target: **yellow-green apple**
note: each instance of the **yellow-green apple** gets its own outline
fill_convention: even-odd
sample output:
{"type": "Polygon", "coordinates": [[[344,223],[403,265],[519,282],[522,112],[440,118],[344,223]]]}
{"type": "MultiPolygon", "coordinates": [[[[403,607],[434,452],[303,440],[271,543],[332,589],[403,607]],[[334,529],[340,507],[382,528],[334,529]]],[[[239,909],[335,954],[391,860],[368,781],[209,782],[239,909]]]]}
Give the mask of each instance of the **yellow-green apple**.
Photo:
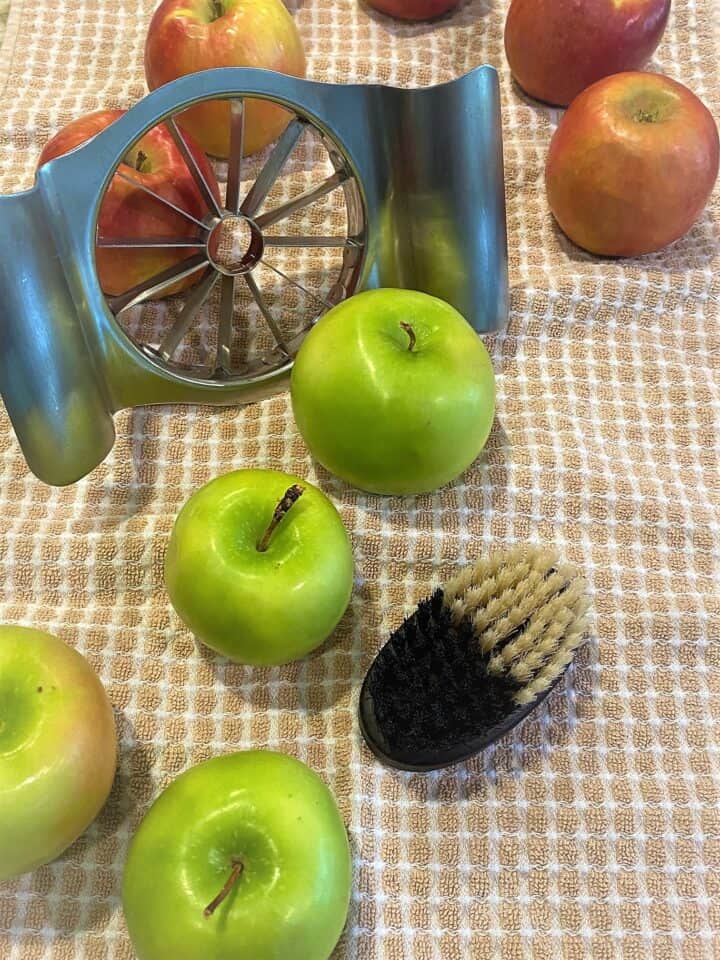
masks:
{"type": "Polygon", "coordinates": [[[637,70],[643,67],[654,53],[664,33],[670,9],[670,0],[512,0],[505,27],[505,48],[511,70],[520,87],[533,98],[557,105],[568,105],[583,89],[604,77],[619,72],[637,70]]]}
{"type": "Polygon", "coordinates": [[[213,758],[180,775],[155,801],[131,842],[123,883],[123,903],[128,929],[138,960],[328,960],[346,921],[351,885],[351,859],[346,831],[334,798],[324,782],[302,762],[284,754],[267,751],[248,751],[213,758]]]}
{"type": "Polygon", "coordinates": [[[312,455],[330,471],[355,486],[376,493],[406,495],[431,491],[455,479],[477,458],[488,437],[494,416],[495,386],[492,365],[485,346],[464,318],[448,303],[419,292],[383,288],[359,294],[334,307],[315,325],[298,352],[291,378],[292,405],[296,423],[312,455]]]}
{"type": "MultiPolygon", "coordinates": [[[[138,186],[115,175],[102,201],[98,221],[99,235],[104,239],[196,238],[199,230],[196,225],[147,193],[144,186],[199,219],[205,218],[209,211],[200,191],[165,125],[153,128],[128,152],[119,171],[138,186]]],[[[97,247],[96,261],[101,288],[109,296],[119,295],[188,257],[189,250],[109,248],[97,247]]],[[[38,162],[39,166],[85,143],[123,114],[121,110],[100,110],[71,121],[45,145],[38,162]]],[[[212,167],[200,148],[186,134],[185,138],[199,168],[219,201],[221,195],[212,167]]],[[[168,296],[192,285],[200,277],[199,273],[180,281],[163,293],[168,296]]]]}
{"type": "Polygon", "coordinates": [[[165,580],[170,599],[179,616],[201,641],[229,658],[253,665],[279,664],[300,658],[329,638],[349,603],[353,579],[353,562],[350,541],[336,508],[318,488],[296,477],[274,470],[246,469],[222,475],[196,491],[181,510],[174,525],[165,561],[165,580]]]}
{"type": "Polygon", "coordinates": [[[631,72],[606,78],[584,91],[572,104],[561,121],[551,143],[546,168],[546,180],[549,205],[559,225],[573,242],[594,254],[614,256],[636,256],[658,250],[685,234],[704,209],[718,174],[719,151],[718,130],[710,112],[694,94],[680,83],[658,74],[631,72]]]}
{"type": "Polygon", "coordinates": [[[116,736],[112,709],[101,682],[83,656],[54,636],[26,627],[0,626],[0,881],[29,871],[58,857],[93,822],[107,799],[114,778],[116,758],[116,736]]]}
{"type": "Polygon", "coordinates": [[[369,5],[380,12],[391,16],[397,19],[413,21],[430,20],[440,17],[448,13],[458,5],[459,0],[367,0],[369,5]]]}
{"type": "MultiPolygon", "coordinates": [[[[305,57],[302,42],[293,19],[281,0],[163,0],[153,16],[147,36],[145,50],[145,70],[148,86],[152,90],[181,76],[216,67],[250,67],[266,69],[298,77],[305,76],[305,57]]],[[[230,104],[226,101],[211,101],[202,103],[186,111],[179,120],[209,154],[223,158],[228,157],[230,133],[230,104]]],[[[245,155],[257,152],[278,137],[291,117],[287,111],[268,101],[246,100],[243,143],[245,155]]]]}

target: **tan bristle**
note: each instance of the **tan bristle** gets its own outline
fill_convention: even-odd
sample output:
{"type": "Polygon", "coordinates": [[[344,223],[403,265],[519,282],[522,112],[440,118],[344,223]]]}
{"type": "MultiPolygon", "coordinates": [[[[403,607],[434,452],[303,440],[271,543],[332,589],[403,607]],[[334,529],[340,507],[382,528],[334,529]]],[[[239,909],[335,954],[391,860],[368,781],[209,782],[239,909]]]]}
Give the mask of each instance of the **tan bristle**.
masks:
{"type": "Polygon", "coordinates": [[[553,655],[564,636],[565,631],[575,619],[574,613],[563,604],[560,597],[556,597],[533,615],[527,625],[515,639],[500,649],[490,660],[489,669],[496,675],[509,674],[518,685],[525,685],[530,681],[541,666],[553,655]]]}
{"type": "Polygon", "coordinates": [[[470,585],[472,581],[473,574],[478,564],[466,567],[455,577],[444,586],[444,595],[445,603],[449,605],[453,604],[457,598],[463,596],[470,585]]]}
{"type": "Polygon", "coordinates": [[[522,544],[506,552],[494,553],[463,571],[444,588],[445,602],[450,608],[453,621],[457,623],[466,618],[471,618],[483,653],[487,653],[516,629],[525,621],[537,604],[533,598],[557,563],[559,557],[554,549],[522,544]]]}
{"type": "Polygon", "coordinates": [[[560,647],[555,655],[537,675],[533,681],[518,690],[514,697],[515,702],[519,705],[532,702],[537,696],[546,690],[563,671],[573,658],[576,650],[584,638],[586,629],[585,615],[583,614],[575,623],[574,627],[565,637],[560,647]]]}
{"type": "Polygon", "coordinates": [[[529,574],[530,568],[527,564],[518,564],[505,571],[501,571],[497,575],[478,584],[470,586],[458,601],[462,605],[465,616],[469,615],[473,610],[477,611],[484,610],[490,602],[499,598],[512,591],[520,580],[529,574]]]}
{"type": "Polygon", "coordinates": [[[503,554],[494,553],[467,568],[445,586],[444,591],[445,601],[453,610],[453,619],[457,622],[469,614],[472,610],[484,607],[492,598],[501,594],[515,583],[527,569],[527,562],[506,562],[503,554]]]}
{"type": "Polygon", "coordinates": [[[589,604],[585,593],[586,585],[571,565],[559,562],[557,550],[531,545],[516,547],[505,553],[495,553],[465,570],[445,587],[445,603],[450,607],[455,623],[470,617],[482,654],[490,655],[487,667],[491,674],[509,676],[519,688],[514,698],[518,704],[531,702],[555,680],[572,658],[584,635],[586,612],[589,604]]]}
{"type": "Polygon", "coordinates": [[[482,650],[488,653],[500,644],[526,621],[552,597],[560,591],[568,581],[558,572],[545,577],[538,571],[532,571],[530,575],[519,584],[511,596],[501,598],[505,608],[501,615],[492,617],[487,627],[485,615],[476,614],[473,620],[482,650]]]}
{"type": "Polygon", "coordinates": [[[480,559],[460,572],[456,577],[445,585],[444,590],[446,602],[450,603],[456,599],[462,599],[472,587],[483,587],[488,581],[498,579],[497,592],[501,592],[509,587],[525,574],[522,569],[539,564],[538,553],[545,553],[545,549],[532,546],[521,545],[506,551],[495,551],[485,558],[480,559]]]}
{"type": "Polygon", "coordinates": [[[566,606],[561,606],[555,613],[550,622],[537,628],[533,637],[530,630],[524,633],[523,642],[517,643],[516,660],[508,665],[504,649],[501,656],[509,673],[519,686],[526,686],[546,663],[550,662],[561,644],[567,630],[576,618],[574,612],[566,606]]]}
{"type": "Polygon", "coordinates": [[[561,593],[557,594],[541,604],[529,619],[527,626],[517,638],[504,646],[499,654],[505,665],[510,668],[514,661],[521,661],[527,664],[530,669],[535,670],[551,655],[561,638],[576,616],[574,607],[582,597],[585,587],[581,579],[572,583],[561,593]]]}

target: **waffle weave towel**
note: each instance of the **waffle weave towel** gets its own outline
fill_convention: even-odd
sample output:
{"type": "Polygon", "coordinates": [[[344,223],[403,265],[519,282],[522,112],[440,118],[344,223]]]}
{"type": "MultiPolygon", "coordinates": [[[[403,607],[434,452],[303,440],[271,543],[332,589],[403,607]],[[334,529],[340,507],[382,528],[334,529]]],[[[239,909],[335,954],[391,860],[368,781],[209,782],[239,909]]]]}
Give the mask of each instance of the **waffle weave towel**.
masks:
{"type": "MultiPolygon", "coordinates": [[[[294,426],[286,395],[241,409],[140,409],[117,416],[118,441],[104,465],[71,489],[48,489],[28,474],[6,417],[0,418],[0,620],[49,628],[85,653],[101,674],[117,711],[121,763],[111,799],[95,825],[58,862],[0,888],[0,956],[5,960],[130,960],[132,955],[119,906],[119,885],[129,839],[152,799],[174,775],[210,755],[252,746],[280,748],[308,761],[334,789],[349,828],[355,861],[354,893],[347,930],[333,960],[481,960],[641,958],[708,960],[720,956],[720,606],[719,592],[720,220],[717,200],[689,236],[664,253],[632,263],[596,262],[573,249],[554,229],[541,187],[544,155],[559,112],[525,102],[513,88],[502,51],[505,0],[470,0],[452,18],[430,25],[400,25],[370,12],[355,0],[297,0],[296,17],[308,50],[308,76],[333,81],[370,80],[418,86],[448,79],[486,61],[500,68],[503,94],[512,295],[509,327],[489,342],[499,381],[498,416],[486,453],[460,483],[413,501],[387,500],[350,491],[314,466],[294,426]],[[378,646],[418,598],[468,557],[529,537],[556,543],[587,573],[594,600],[593,636],[563,687],[520,729],[467,766],[427,777],[382,770],[361,744],[354,714],[359,684],[378,646]],[[226,664],[197,646],[169,608],[162,584],[162,558],[175,513],[193,489],[219,472],[246,465],[280,467],[318,482],[337,503],[353,539],[358,569],[352,605],[332,644],[301,664],[264,671],[226,664]]],[[[143,94],[142,49],[152,0],[13,0],[0,66],[0,190],[28,187],[41,145],[64,122],[91,109],[128,106],[143,94]]],[[[654,66],[687,83],[720,116],[716,0],[678,0],[654,66]]]]}

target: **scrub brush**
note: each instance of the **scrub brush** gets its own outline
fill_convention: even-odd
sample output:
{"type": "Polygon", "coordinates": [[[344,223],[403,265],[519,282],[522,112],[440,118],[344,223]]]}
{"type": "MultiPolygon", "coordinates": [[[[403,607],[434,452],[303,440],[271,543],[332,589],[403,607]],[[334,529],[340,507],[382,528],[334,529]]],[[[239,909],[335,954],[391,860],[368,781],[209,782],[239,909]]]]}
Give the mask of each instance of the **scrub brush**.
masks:
{"type": "Polygon", "coordinates": [[[561,562],[555,550],[527,544],[481,559],[423,601],[393,634],[376,657],[363,683],[359,707],[361,729],[369,746],[381,761],[397,768],[418,771],[437,769],[470,758],[509,731],[545,698],[561,678],[584,637],[588,602],[585,582],[571,565],[561,562]]]}

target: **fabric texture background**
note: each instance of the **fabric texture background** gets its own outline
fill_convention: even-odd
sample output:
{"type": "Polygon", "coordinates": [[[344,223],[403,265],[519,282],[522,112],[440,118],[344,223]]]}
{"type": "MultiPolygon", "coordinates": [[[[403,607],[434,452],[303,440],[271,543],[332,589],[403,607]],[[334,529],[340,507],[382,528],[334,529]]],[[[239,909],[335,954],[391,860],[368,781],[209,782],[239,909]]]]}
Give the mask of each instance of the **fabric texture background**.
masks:
{"type": "MultiPolygon", "coordinates": [[[[118,897],[129,838],[154,797],[175,775],[207,757],[246,747],[280,748],[309,762],[335,791],[349,830],[355,862],[351,917],[333,960],[450,960],[647,957],[709,960],[720,955],[720,604],[717,583],[720,542],[719,361],[720,240],[717,198],[687,237],[662,253],[632,262],[598,262],[575,249],[554,229],[542,187],[543,160],[559,112],[525,101],[514,88],[502,52],[505,0],[472,0],[438,24],[399,25],[350,0],[299,0],[294,11],[307,48],[310,78],[420,85],[451,79],[486,61],[499,68],[502,80],[512,297],[509,325],[488,342],[498,376],[498,417],[485,453],[461,481],[431,496],[401,500],[362,495],[331,478],[310,459],[293,423],[286,394],[242,409],[140,408],[117,416],[118,439],[107,461],[85,480],[67,489],[49,489],[29,475],[6,416],[0,422],[0,620],[48,628],[82,651],[102,676],[116,711],[121,754],[114,791],[98,821],[59,861],[0,887],[0,956],[9,960],[129,960],[132,956],[118,897]],[[427,777],[394,773],[376,764],[361,742],[355,716],[358,687],[378,647],[418,599],[465,561],[496,547],[528,539],[553,542],[586,571],[593,597],[592,635],[564,683],[522,727],[469,764],[427,777]],[[249,464],[286,469],[318,483],[337,504],[352,536],[357,566],[352,604],[332,642],[301,664],[255,671],[225,662],[196,644],[171,610],[163,587],[162,560],[174,516],[194,488],[221,472],[249,464]]],[[[153,3],[148,0],[13,1],[0,63],[0,190],[29,187],[40,147],[66,121],[92,108],[128,106],[144,94],[141,50],[153,3]]],[[[654,66],[685,82],[720,116],[716,0],[678,0],[654,66]]]]}

